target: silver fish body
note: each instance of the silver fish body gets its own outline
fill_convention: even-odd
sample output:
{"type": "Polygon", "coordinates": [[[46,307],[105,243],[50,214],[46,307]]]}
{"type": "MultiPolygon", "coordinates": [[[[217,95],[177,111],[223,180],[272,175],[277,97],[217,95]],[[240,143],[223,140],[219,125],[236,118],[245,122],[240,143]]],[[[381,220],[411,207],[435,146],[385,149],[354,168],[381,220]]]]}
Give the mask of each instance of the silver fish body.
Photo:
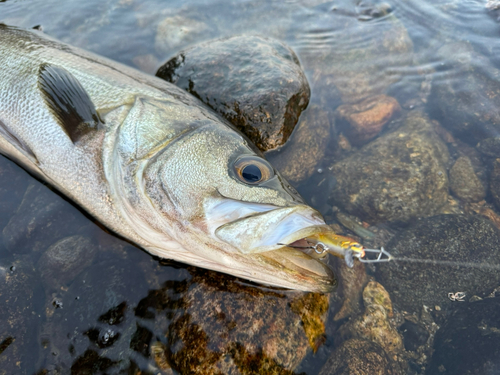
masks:
{"type": "Polygon", "coordinates": [[[230,274],[264,284],[300,290],[328,292],[334,288],[335,280],[329,268],[322,261],[285,245],[329,230],[319,213],[303,203],[302,199],[245,138],[222,119],[189,94],[166,82],[117,63],[56,41],[39,32],[0,25],[0,152],[19,163],[33,174],[51,184],[112,230],[155,255],[230,274]]]}

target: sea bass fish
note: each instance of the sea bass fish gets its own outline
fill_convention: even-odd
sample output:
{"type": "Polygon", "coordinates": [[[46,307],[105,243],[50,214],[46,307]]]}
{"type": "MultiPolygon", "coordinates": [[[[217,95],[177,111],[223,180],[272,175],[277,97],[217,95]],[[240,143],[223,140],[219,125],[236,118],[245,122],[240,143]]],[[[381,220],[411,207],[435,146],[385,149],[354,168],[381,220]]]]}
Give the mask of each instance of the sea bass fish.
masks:
{"type": "MultiPolygon", "coordinates": [[[[330,292],[336,283],[329,267],[320,259],[316,244],[339,241],[318,212],[307,205],[297,193],[245,137],[194,97],[171,84],[128,67],[51,39],[38,31],[0,25],[0,152],[17,162],[34,175],[52,185],[109,228],[154,255],[221,272],[268,285],[307,291],[330,292]]],[[[360,250],[355,246],[343,244],[344,249],[360,250]]]]}

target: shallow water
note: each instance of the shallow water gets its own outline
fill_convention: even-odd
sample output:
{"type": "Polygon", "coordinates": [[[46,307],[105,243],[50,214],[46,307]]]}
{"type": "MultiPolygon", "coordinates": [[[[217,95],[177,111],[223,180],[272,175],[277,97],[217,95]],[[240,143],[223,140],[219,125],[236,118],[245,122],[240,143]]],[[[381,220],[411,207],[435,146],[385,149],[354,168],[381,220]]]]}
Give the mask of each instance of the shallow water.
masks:
{"type": "MultiPolygon", "coordinates": [[[[26,28],[41,25],[45,33],[63,41],[153,74],[160,64],[188,46],[211,39],[241,34],[261,35],[285,41],[296,52],[307,75],[312,91],[309,110],[324,111],[335,126],[322,159],[314,166],[315,172],[295,185],[306,199],[347,235],[362,238],[364,233],[340,226],[333,206],[356,217],[377,236],[367,244],[378,247],[419,222],[420,218],[442,214],[484,215],[496,226],[499,222],[494,187],[495,155],[488,155],[476,146],[478,142],[499,137],[493,110],[484,115],[486,121],[466,129],[454,126],[458,119],[443,114],[440,96],[432,90],[441,85],[455,86],[455,96],[481,106],[484,100],[467,100],[469,91],[484,90],[486,99],[495,100],[499,83],[498,23],[495,16],[486,10],[484,1],[428,1],[414,0],[370,3],[352,0],[326,1],[168,1],[111,0],[103,1],[8,1],[0,2],[0,22],[26,28]],[[331,190],[342,185],[333,166],[359,153],[363,145],[376,145],[366,153],[376,154],[381,148],[375,142],[404,127],[407,116],[417,110],[431,117],[434,130],[423,139],[447,157],[421,172],[420,179],[433,178],[434,174],[449,175],[456,159],[467,155],[486,190],[484,202],[466,202],[446,185],[442,191],[401,208],[401,215],[392,216],[385,207],[366,208],[344,205],[331,196],[331,190]],[[395,98],[401,107],[399,117],[395,115],[373,139],[356,144],[356,136],[350,139],[352,146],[342,146],[341,134],[349,134],[348,125],[339,120],[335,111],[340,104],[352,104],[381,93],[395,98]],[[472,70],[482,77],[472,82],[467,80],[472,70]],[[455,61],[449,51],[462,52],[455,61]]],[[[234,317],[231,324],[242,325],[248,321],[263,322],[264,303],[261,312],[250,309],[240,301],[267,301],[286,312],[286,319],[306,319],[291,306],[298,306],[296,295],[245,284],[239,289],[227,285],[238,281],[174,263],[161,261],[109,233],[101,226],[6,158],[0,156],[0,225],[3,230],[0,245],[0,278],[11,291],[1,290],[0,323],[10,326],[0,338],[0,357],[12,356],[20,373],[78,373],[168,373],[158,353],[173,357],[184,350],[172,327],[183,319],[202,320],[197,309],[208,309],[220,303],[221,314],[234,317]],[[44,252],[58,241],[71,236],[91,238],[76,269],[59,269],[44,258],[44,252]],[[228,296],[233,296],[242,312],[233,315],[228,296]],[[197,293],[203,293],[210,302],[195,304],[197,293]],[[41,201],[30,206],[37,196],[41,201]]],[[[292,370],[316,375],[339,343],[341,321],[332,321],[342,302],[332,297],[324,336],[315,355],[307,344],[286,350],[304,351],[305,360],[292,370]]],[[[432,319],[439,323],[447,320],[445,312],[457,308],[442,291],[443,306],[430,306],[432,319]]],[[[399,356],[411,364],[407,373],[424,373],[425,362],[400,351],[399,356]]],[[[483,262],[483,257],[460,258],[464,279],[473,280],[474,267],[467,268],[464,262],[483,262]]],[[[395,303],[397,326],[407,317],[403,312],[409,306],[400,295],[395,303]]],[[[270,334],[251,343],[262,356],[275,336],[270,334]]],[[[471,287],[472,293],[484,297],[500,284],[499,278],[481,292],[471,287]]],[[[206,340],[211,353],[217,352],[217,338],[209,335],[195,340],[206,340]]],[[[457,292],[468,285],[454,281],[445,292],[457,292]]],[[[368,270],[378,281],[383,279],[371,265],[368,270]]],[[[465,104],[449,99],[446,108],[465,104]]],[[[279,158],[278,153],[269,153],[270,161],[279,158]]],[[[287,373],[273,362],[277,373],[287,373]]],[[[412,290],[406,290],[408,301],[413,298],[412,290]]],[[[424,321],[419,311],[412,315],[424,321]]],[[[408,142],[417,137],[410,131],[408,142]]],[[[417,264],[405,265],[399,267],[422,267],[417,264]]],[[[449,264],[439,268],[445,273],[449,264]]]]}

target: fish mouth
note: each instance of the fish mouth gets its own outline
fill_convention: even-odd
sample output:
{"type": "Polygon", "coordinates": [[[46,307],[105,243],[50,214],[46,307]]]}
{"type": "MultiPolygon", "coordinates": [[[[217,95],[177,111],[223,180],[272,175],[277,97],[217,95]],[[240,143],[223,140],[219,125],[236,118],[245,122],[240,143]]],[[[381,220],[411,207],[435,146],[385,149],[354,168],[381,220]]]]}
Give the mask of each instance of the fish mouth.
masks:
{"type": "Polygon", "coordinates": [[[297,205],[290,207],[273,207],[238,219],[219,226],[214,232],[217,238],[231,245],[241,253],[272,269],[276,269],[275,280],[269,282],[275,285],[285,286],[279,279],[286,279],[286,285],[293,283],[296,289],[325,292],[331,292],[337,283],[330,267],[324,261],[326,253],[321,254],[312,250],[307,244],[317,242],[317,236],[327,236],[334,233],[330,227],[326,225],[323,218],[317,211],[306,205],[297,205]]]}

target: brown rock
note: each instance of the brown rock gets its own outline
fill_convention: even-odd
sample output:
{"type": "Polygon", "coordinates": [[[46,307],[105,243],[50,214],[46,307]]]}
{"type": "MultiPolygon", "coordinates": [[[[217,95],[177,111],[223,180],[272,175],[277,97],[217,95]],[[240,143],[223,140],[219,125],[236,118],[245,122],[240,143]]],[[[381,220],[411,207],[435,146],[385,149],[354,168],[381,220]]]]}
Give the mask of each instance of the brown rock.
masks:
{"type": "Polygon", "coordinates": [[[360,339],[351,339],[341,344],[332,354],[321,370],[320,375],[392,375],[401,374],[394,363],[379,345],[369,341],[360,339]]]}
{"type": "Polygon", "coordinates": [[[446,170],[449,155],[447,147],[434,132],[432,122],[422,113],[414,110],[408,114],[403,126],[392,132],[384,135],[366,145],[357,152],[334,164],[329,168],[331,175],[335,176],[337,182],[330,195],[335,205],[350,213],[370,222],[399,221],[406,222],[413,218],[434,215],[448,200],[448,180],[446,170]]]}
{"type": "Polygon", "coordinates": [[[363,299],[365,306],[376,305],[383,307],[388,317],[393,317],[393,313],[392,304],[390,297],[388,293],[382,285],[374,281],[368,283],[363,291],[363,299]]]}
{"type": "Polygon", "coordinates": [[[338,277],[339,283],[338,289],[336,293],[332,293],[331,297],[333,306],[341,306],[333,319],[335,321],[341,320],[353,315],[359,314],[361,311],[361,297],[363,289],[368,280],[365,267],[361,262],[355,262],[353,267],[349,268],[344,261],[336,262],[335,273],[338,277]]]}
{"type": "Polygon", "coordinates": [[[378,282],[370,282],[363,292],[363,298],[365,305],[365,310],[362,316],[345,324],[340,328],[341,336],[349,338],[362,338],[377,343],[381,347],[389,354],[395,355],[400,354],[403,350],[403,342],[401,337],[393,324],[389,319],[389,313],[392,314],[392,303],[386,290],[378,282]]]}
{"type": "Polygon", "coordinates": [[[453,193],[459,198],[467,202],[478,202],[485,198],[486,194],[484,186],[476,175],[470,159],[466,155],[458,158],[449,173],[450,183],[450,187],[453,193]]]}
{"type": "Polygon", "coordinates": [[[291,138],[283,148],[277,152],[271,154],[267,157],[280,173],[290,182],[297,184],[306,180],[312,175],[320,162],[324,159],[330,136],[331,127],[330,118],[327,111],[322,111],[318,106],[314,105],[309,108],[303,115],[297,128],[291,138]]]}
{"type": "Polygon", "coordinates": [[[340,119],[349,123],[350,127],[347,135],[351,141],[356,144],[362,144],[375,137],[381,131],[383,127],[394,115],[399,113],[401,108],[396,99],[385,95],[378,95],[366,99],[356,104],[346,104],[342,105],[337,108],[337,115],[340,119]]]}
{"type": "Polygon", "coordinates": [[[324,325],[328,308],[328,295],[309,293],[282,293],[255,287],[239,282],[233,277],[210,271],[192,268],[193,278],[187,282],[173,282],[162,290],[155,291],[153,303],[168,311],[172,318],[167,334],[168,344],[166,349],[166,357],[174,369],[180,373],[199,374],[291,374],[312,347],[313,351],[324,341],[324,325]]]}

